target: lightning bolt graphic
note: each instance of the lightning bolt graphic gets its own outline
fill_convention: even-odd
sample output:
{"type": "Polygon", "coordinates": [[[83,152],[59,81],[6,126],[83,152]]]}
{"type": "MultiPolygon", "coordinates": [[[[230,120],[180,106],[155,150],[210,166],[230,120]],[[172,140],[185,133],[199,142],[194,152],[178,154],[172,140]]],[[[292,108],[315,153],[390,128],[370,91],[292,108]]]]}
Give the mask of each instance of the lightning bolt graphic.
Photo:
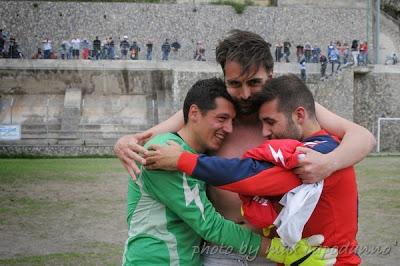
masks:
{"type": "Polygon", "coordinates": [[[193,189],[190,188],[187,181],[186,174],[183,174],[183,185],[185,200],[186,206],[188,206],[193,200],[195,204],[199,209],[202,215],[203,220],[205,220],[204,213],[204,206],[200,198],[198,184],[195,185],[193,189]]]}
{"type": "Polygon", "coordinates": [[[285,163],[283,155],[280,149],[278,149],[277,153],[271,145],[270,145],[268,145],[270,149],[272,155],[276,162],[280,161],[281,163],[284,167],[286,166],[285,163]]]}

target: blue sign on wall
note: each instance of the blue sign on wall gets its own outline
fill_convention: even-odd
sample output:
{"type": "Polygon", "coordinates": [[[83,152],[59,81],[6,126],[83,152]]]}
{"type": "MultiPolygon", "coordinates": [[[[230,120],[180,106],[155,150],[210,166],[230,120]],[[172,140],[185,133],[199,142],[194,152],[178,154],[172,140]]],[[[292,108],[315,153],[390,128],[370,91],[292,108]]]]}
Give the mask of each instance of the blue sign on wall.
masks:
{"type": "Polygon", "coordinates": [[[19,125],[8,125],[0,124],[0,140],[20,140],[21,138],[21,126],[19,125]]]}

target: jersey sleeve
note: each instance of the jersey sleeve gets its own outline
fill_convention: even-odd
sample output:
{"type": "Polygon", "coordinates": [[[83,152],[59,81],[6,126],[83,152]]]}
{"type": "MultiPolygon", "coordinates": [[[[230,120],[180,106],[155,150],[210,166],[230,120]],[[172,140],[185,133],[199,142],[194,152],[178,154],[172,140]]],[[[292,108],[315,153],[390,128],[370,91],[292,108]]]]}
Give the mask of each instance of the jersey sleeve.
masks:
{"type": "Polygon", "coordinates": [[[175,171],[151,171],[143,170],[148,173],[143,178],[144,187],[147,192],[177,215],[197,233],[206,240],[221,245],[230,246],[236,250],[247,254],[256,255],[260,246],[261,240],[261,236],[254,233],[249,229],[240,226],[228,220],[225,220],[214,208],[206,195],[204,183],[190,177],[183,173],[175,171]]]}
{"type": "Polygon", "coordinates": [[[228,159],[214,156],[198,155],[187,152],[183,152],[178,161],[177,166],[178,170],[219,188],[246,195],[276,196],[284,194],[302,183],[300,181],[291,171],[268,162],[259,161],[252,158],[248,158],[238,159],[240,158],[228,159]]]}

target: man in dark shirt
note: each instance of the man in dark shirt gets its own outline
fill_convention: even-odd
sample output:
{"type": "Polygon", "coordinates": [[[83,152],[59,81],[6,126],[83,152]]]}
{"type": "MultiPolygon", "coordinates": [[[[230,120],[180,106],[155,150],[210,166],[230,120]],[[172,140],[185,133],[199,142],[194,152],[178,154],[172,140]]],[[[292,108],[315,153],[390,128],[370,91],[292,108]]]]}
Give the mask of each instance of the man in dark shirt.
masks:
{"type": "Polygon", "coordinates": [[[99,58],[101,47],[101,41],[100,41],[98,36],[96,36],[95,41],[94,39],[93,43],[92,58],[98,60],[99,58]]]}
{"type": "Polygon", "coordinates": [[[162,53],[162,60],[168,60],[169,54],[171,50],[171,46],[169,42],[169,39],[166,39],[164,43],[163,43],[161,47],[162,53]]]}

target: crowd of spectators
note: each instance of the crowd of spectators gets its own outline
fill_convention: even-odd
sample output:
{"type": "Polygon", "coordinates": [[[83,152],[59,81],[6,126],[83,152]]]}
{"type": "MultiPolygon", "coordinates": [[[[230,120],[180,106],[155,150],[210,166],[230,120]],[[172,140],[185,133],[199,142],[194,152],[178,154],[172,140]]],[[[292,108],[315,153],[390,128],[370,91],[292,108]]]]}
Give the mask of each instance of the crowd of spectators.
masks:
{"type": "MultiPolygon", "coordinates": [[[[93,41],[86,39],[73,38],[70,40],[63,40],[58,48],[54,48],[51,38],[45,38],[35,52],[31,57],[33,59],[61,59],[65,60],[74,59],[90,59],[94,60],[107,59],[137,60],[142,59],[149,60],[153,60],[153,52],[154,46],[151,40],[147,41],[144,45],[144,55],[141,56],[141,48],[137,41],[133,40],[131,42],[126,34],[116,43],[111,36],[101,40],[97,35],[93,41]]],[[[305,64],[312,63],[321,63],[321,78],[326,77],[327,64],[331,64],[331,75],[340,70],[341,66],[354,65],[367,65],[368,61],[368,43],[364,41],[353,40],[350,45],[346,42],[330,42],[325,53],[319,47],[308,42],[304,44],[299,44],[295,47],[297,61],[300,65],[302,76],[305,77],[305,64]]],[[[0,58],[24,58],[16,38],[10,33],[0,28],[0,58]]],[[[166,39],[160,46],[161,52],[161,59],[165,61],[170,59],[177,60],[184,56],[180,52],[182,45],[176,38],[171,44],[170,39],[166,39]]],[[[289,62],[292,48],[292,44],[288,41],[280,42],[280,41],[275,44],[275,62],[289,62]]],[[[202,41],[197,41],[194,51],[193,59],[199,61],[205,61],[205,47],[202,41]]],[[[397,64],[398,60],[396,53],[393,52],[386,57],[385,64],[397,64]]],[[[269,45],[272,50],[272,44],[269,45]]]]}
{"type": "MultiPolygon", "coordinates": [[[[144,48],[145,50],[144,57],[141,56],[141,48],[137,41],[133,40],[131,42],[126,34],[119,40],[119,44],[115,42],[111,36],[101,41],[97,35],[93,41],[85,39],[81,40],[77,38],[73,38],[71,41],[63,40],[58,50],[53,48],[52,41],[48,38],[44,39],[40,48],[33,54],[32,59],[57,59],[57,58],[66,60],[73,59],[90,59],[94,60],[107,59],[111,60],[115,59],[128,60],[137,60],[142,59],[149,60],[153,60],[153,50],[154,46],[152,41],[147,41],[144,48]]],[[[177,60],[181,57],[180,53],[181,45],[177,39],[171,43],[169,39],[165,39],[160,48],[161,50],[161,59],[165,61],[171,59],[177,60]]],[[[200,61],[205,61],[205,48],[200,40],[197,44],[194,54],[194,59],[200,61]]]]}
{"type": "MultiPolygon", "coordinates": [[[[359,66],[368,64],[368,43],[365,41],[353,40],[350,47],[347,42],[336,41],[336,43],[330,42],[325,53],[317,46],[312,46],[308,41],[304,44],[298,44],[296,47],[296,58],[299,65],[301,76],[305,81],[306,77],[306,63],[320,63],[321,67],[321,80],[327,77],[326,72],[328,64],[331,64],[331,75],[338,72],[343,67],[350,65],[359,66]]],[[[289,57],[291,53],[292,44],[288,41],[284,42],[278,42],[275,46],[275,61],[280,63],[282,59],[286,63],[290,62],[289,57]]],[[[392,62],[397,62],[397,57],[395,53],[394,54],[392,62]]]]}

